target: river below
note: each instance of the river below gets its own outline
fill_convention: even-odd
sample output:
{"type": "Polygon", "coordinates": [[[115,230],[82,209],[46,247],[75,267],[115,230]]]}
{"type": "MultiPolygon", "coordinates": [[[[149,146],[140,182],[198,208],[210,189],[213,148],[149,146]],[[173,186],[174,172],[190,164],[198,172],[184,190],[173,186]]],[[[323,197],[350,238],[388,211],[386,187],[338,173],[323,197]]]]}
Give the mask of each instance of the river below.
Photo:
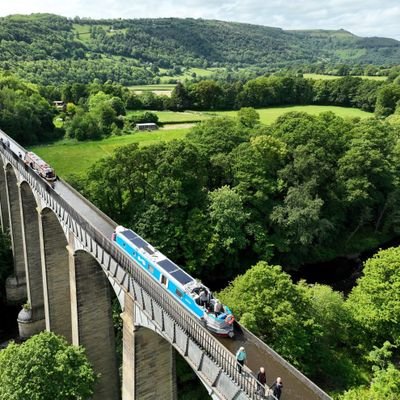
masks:
{"type": "Polygon", "coordinates": [[[342,292],[347,295],[356,284],[357,279],[362,276],[364,263],[381,249],[386,249],[392,247],[396,247],[400,245],[400,238],[395,238],[374,249],[368,250],[356,255],[350,255],[346,257],[338,257],[333,260],[329,261],[302,265],[297,271],[288,271],[295,282],[302,279],[311,284],[317,283],[331,286],[334,290],[342,292]]]}

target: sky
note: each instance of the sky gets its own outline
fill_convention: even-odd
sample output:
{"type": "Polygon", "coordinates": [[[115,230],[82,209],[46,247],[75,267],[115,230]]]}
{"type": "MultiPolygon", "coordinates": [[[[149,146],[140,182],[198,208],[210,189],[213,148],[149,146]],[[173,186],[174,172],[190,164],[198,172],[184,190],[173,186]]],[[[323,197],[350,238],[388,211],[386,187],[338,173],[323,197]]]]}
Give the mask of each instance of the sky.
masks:
{"type": "Polygon", "coordinates": [[[394,38],[400,40],[400,0],[394,0],[257,0],[0,0],[0,16],[5,16],[11,14],[28,14],[38,12],[46,12],[71,17],[90,17],[94,19],[103,18],[132,18],[187,17],[242,22],[291,29],[344,29],[360,36],[378,36],[394,38]]]}

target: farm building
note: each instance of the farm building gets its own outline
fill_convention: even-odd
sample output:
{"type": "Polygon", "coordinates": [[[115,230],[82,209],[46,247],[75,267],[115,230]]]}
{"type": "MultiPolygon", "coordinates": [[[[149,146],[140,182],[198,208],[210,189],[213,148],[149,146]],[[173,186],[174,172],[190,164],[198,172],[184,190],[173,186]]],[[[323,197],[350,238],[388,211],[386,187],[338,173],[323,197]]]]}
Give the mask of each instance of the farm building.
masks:
{"type": "Polygon", "coordinates": [[[53,105],[59,110],[61,111],[65,111],[66,107],[65,103],[63,102],[65,101],[53,101],[53,105]]]}
{"type": "Polygon", "coordinates": [[[135,126],[137,129],[142,131],[144,130],[148,130],[150,131],[159,129],[156,123],[137,123],[135,126]]]}

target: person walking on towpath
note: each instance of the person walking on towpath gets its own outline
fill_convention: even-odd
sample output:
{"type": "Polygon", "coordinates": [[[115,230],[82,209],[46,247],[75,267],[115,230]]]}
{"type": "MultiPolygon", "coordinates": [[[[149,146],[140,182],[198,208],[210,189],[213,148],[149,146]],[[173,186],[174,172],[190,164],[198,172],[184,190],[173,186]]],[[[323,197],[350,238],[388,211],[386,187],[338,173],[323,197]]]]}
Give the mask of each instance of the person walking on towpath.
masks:
{"type": "Polygon", "coordinates": [[[245,350],[243,346],[241,347],[240,347],[236,354],[237,366],[239,372],[241,375],[242,369],[247,358],[247,355],[245,350]]]}
{"type": "Polygon", "coordinates": [[[260,369],[257,375],[257,381],[258,379],[257,386],[257,394],[263,397],[265,396],[265,390],[266,380],[266,376],[264,367],[260,367],[260,369]]]}
{"type": "Polygon", "coordinates": [[[270,388],[273,392],[271,393],[279,400],[280,398],[282,393],[282,389],[283,385],[282,380],[279,376],[270,388]]]}

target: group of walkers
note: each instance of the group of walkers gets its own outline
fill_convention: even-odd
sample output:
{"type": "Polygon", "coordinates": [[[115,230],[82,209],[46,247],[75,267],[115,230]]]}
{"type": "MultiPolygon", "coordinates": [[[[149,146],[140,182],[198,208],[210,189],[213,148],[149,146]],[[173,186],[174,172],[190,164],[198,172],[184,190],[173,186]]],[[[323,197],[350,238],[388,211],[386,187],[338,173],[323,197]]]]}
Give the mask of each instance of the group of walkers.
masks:
{"type": "MultiPolygon", "coordinates": [[[[267,380],[265,371],[264,367],[260,367],[259,371],[256,377],[258,382],[257,383],[257,394],[262,398],[266,398],[267,395],[273,395],[275,400],[275,398],[279,400],[281,396],[282,392],[283,385],[281,377],[277,377],[274,383],[270,386],[267,385],[267,380]]],[[[244,347],[240,347],[236,354],[237,367],[240,374],[241,374],[245,363],[247,358],[247,355],[244,347]]]]}

